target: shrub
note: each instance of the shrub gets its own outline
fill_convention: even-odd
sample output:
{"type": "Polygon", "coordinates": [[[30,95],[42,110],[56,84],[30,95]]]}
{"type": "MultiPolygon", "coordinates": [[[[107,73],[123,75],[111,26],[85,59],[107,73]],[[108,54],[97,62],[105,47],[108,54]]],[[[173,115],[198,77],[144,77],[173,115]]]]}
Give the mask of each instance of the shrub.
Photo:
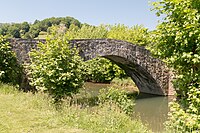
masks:
{"type": "Polygon", "coordinates": [[[35,86],[37,90],[44,91],[48,92],[53,98],[55,103],[56,102],[60,102],[64,97],[68,96],[72,97],[73,93],[77,93],[79,88],[83,85],[83,80],[82,61],[78,54],[78,52],[75,48],[71,48],[70,44],[68,42],[66,37],[65,36],[53,34],[53,35],[48,37],[45,44],[41,43],[38,44],[38,50],[34,50],[30,52],[31,64],[29,68],[29,73],[31,76],[31,84],[35,86]]]}
{"type": "Polygon", "coordinates": [[[165,0],[158,2],[154,2],[155,9],[157,10],[157,15],[164,15],[164,21],[158,25],[153,38],[154,42],[154,48],[153,52],[168,63],[168,65],[172,67],[175,72],[177,76],[173,86],[177,89],[179,100],[173,103],[171,107],[170,118],[168,124],[169,127],[177,130],[181,132],[198,132],[200,125],[200,63],[200,51],[199,47],[200,37],[200,24],[199,26],[200,18],[200,7],[199,0],[165,0]]]}
{"type": "Polygon", "coordinates": [[[124,90],[120,90],[115,88],[110,87],[112,88],[104,89],[100,90],[99,99],[100,104],[106,103],[107,102],[111,104],[109,105],[115,104],[125,113],[130,115],[131,114],[133,113],[133,109],[134,105],[133,99],[129,99],[126,92],[124,90]]]}
{"type": "Polygon", "coordinates": [[[183,103],[181,105],[176,102],[171,102],[170,105],[170,111],[168,115],[169,115],[169,121],[166,122],[167,129],[172,131],[175,132],[175,131],[178,132],[198,132],[198,131],[200,128],[200,114],[199,116],[200,108],[200,92],[198,88],[194,87],[190,87],[188,92],[187,95],[188,95],[187,99],[186,99],[189,104],[189,107],[186,108],[183,103]]]}
{"type": "Polygon", "coordinates": [[[120,68],[116,65],[111,62],[107,59],[98,57],[99,58],[95,58],[86,62],[85,65],[86,63],[86,71],[85,69],[86,73],[86,77],[85,77],[87,81],[100,82],[104,82],[104,83],[112,81],[113,78],[118,77],[120,78],[125,77],[125,72],[120,68]]]}
{"type": "Polygon", "coordinates": [[[122,24],[117,24],[119,25],[111,25],[107,26],[110,27],[107,29],[109,29],[107,34],[107,38],[122,40],[130,42],[134,44],[140,45],[141,46],[145,46],[150,43],[150,38],[149,34],[148,29],[144,27],[141,25],[137,25],[130,27],[126,26],[122,24]]]}
{"type": "Polygon", "coordinates": [[[17,62],[17,59],[14,52],[12,50],[8,42],[5,37],[4,37],[0,35],[0,81],[4,83],[11,83],[15,85],[20,84],[21,80],[22,68],[17,62]]]}

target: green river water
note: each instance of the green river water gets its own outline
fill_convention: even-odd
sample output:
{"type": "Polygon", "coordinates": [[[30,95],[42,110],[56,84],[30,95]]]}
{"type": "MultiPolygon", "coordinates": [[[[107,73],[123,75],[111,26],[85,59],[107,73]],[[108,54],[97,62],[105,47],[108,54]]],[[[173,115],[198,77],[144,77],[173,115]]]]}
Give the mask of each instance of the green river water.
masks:
{"type": "MultiPolygon", "coordinates": [[[[171,99],[170,97],[157,96],[153,95],[145,94],[139,94],[139,96],[137,97],[135,102],[136,104],[134,109],[135,113],[133,117],[140,117],[141,120],[143,124],[147,125],[148,128],[154,132],[161,132],[164,130],[164,126],[163,124],[167,119],[168,108],[168,104],[171,99]]],[[[111,85],[107,84],[91,83],[89,82],[85,84],[86,91],[95,96],[98,95],[99,90],[103,88],[106,88],[111,85]]]]}

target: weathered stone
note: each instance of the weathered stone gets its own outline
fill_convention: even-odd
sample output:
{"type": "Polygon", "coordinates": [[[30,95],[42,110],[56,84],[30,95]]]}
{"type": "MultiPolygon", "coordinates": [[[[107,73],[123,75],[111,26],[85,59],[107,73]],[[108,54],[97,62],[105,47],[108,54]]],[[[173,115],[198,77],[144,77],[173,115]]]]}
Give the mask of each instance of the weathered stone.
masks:
{"type": "MultiPolygon", "coordinates": [[[[72,40],[68,43],[71,43],[73,47],[77,47],[79,49],[81,57],[85,60],[89,60],[98,56],[100,56],[108,59],[115,63],[123,69],[124,69],[127,74],[131,77],[141,92],[159,95],[174,95],[174,90],[170,80],[172,80],[171,73],[164,63],[158,59],[151,56],[149,51],[144,48],[145,47],[135,45],[131,43],[125,41],[110,39],[80,39],[78,40],[72,40]]],[[[33,48],[37,48],[37,42],[45,42],[45,40],[37,40],[15,39],[10,39],[10,43],[13,49],[16,53],[19,63],[25,63],[29,62],[28,52],[33,48]]]]}

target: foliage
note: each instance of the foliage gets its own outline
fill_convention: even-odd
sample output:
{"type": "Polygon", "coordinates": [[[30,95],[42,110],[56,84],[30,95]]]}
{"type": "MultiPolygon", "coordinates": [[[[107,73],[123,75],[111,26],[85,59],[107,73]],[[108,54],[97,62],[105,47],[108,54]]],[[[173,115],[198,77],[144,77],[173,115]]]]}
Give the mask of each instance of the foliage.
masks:
{"type": "Polygon", "coordinates": [[[12,50],[10,46],[5,37],[4,37],[0,35],[0,81],[4,83],[11,83],[15,85],[20,84],[21,80],[22,68],[17,62],[17,60],[15,54],[12,50]]]}
{"type": "Polygon", "coordinates": [[[168,115],[170,119],[170,121],[168,121],[165,123],[167,128],[166,129],[172,132],[189,133],[197,131],[197,133],[200,128],[199,119],[200,121],[200,115],[194,115],[197,113],[196,106],[195,108],[192,104],[186,111],[176,102],[174,102],[170,104],[170,113],[168,115]],[[193,112],[190,111],[194,110],[193,111],[193,112]]]}
{"type": "Polygon", "coordinates": [[[9,35],[13,38],[20,38],[20,25],[18,24],[13,24],[9,27],[8,31],[9,35]]]}
{"type": "Polygon", "coordinates": [[[0,28],[0,35],[6,36],[12,38],[19,38],[23,37],[24,34],[29,31],[29,27],[30,28],[28,23],[26,22],[22,22],[24,23],[19,24],[21,23],[11,23],[13,24],[6,23],[1,25],[0,28]]]}
{"type": "Polygon", "coordinates": [[[99,82],[103,82],[104,83],[109,82],[113,80],[113,78],[118,77],[120,78],[125,77],[125,74],[123,70],[119,68],[119,67],[108,60],[104,58],[98,58],[100,57],[93,59],[86,62],[85,68],[86,73],[85,78],[87,81],[99,82]]]}
{"type": "Polygon", "coordinates": [[[134,44],[140,45],[144,46],[150,43],[150,38],[149,33],[147,28],[145,28],[141,25],[137,25],[130,27],[121,24],[115,25],[108,25],[92,26],[84,24],[81,28],[80,28],[74,25],[71,25],[69,29],[68,29],[66,33],[69,39],[93,39],[108,38],[122,40],[130,42],[134,44]]]}
{"type": "Polygon", "coordinates": [[[184,107],[176,102],[171,102],[170,105],[169,121],[167,122],[166,123],[167,129],[168,129],[174,132],[174,131],[181,132],[194,132],[199,130],[200,128],[200,116],[199,112],[200,106],[200,93],[199,88],[193,87],[191,88],[187,88],[189,89],[187,95],[188,93],[188,95],[187,99],[186,99],[189,105],[188,107],[184,107]]]}
{"type": "Polygon", "coordinates": [[[41,21],[37,20],[35,21],[33,25],[31,25],[30,30],[29,32],[33,39],[34,38],[39,36],[37,35],[39,35],[41,31],[46,32],[50,31],[49,30],[47,30],[53,26],[59,25],[63,25],[64,27],[69,28],[71,24],[75,25],[79,27],[81,27],[81,23],[77,20],[72,17],[57,17],[59,18],[51,17],[53,18],[48,18],[41,21]]]}
{"type": "Polygon", "coordinates": [[[200,89],[200,42],[200,8],[200,0],[164,0],[162,1],[153,3],[155,7],[154,9],[157,10],[157,15],[165,14],[164,20],[157,28],[153,40],[155,40],[154,44],[155,43],[153,52],[157,55],[163,59],[174,69],[177,76],[174,85],[176,87],[180,100],[181,106],[177,106],[176,102],[172,108],[172,115],[170,118],[172,126],[181,130],[180,126],[181,127],[185,127],[185,130],[188,132],[199,129],[200,121],[200,106],[200,95],[199,97],[200,89]],[[179,123],[174,122],[175,119],[179,119],[179,123]],[[191,119],[192,123],[187,123],[188,119],[191,119]],[[180,118],[179,114],[180,112],[184,116],[180,118]]]}
{"type": "MultiPolygon", "coordinates": [[[[114,64],[110,61],[104,58],[96,58],[91,60],[90,60],[85,63],[85,72],[86,70],[85,80],[89,81],[100,82],[109,82],[116,76],[120,77],[124,77],[125,76],[125,72],[120,68],[116,65],[114,64]]],[[[80,28],[74,25],[71,25],[69,29],[67,30],[66,35],[70,40],[73,39],[94,39],[105,38],[107,37],[107,33],[108,31],[106,26],[102,25],[96,27],[94,26],[84,25],[80,28]]]]}
{"type": "Polygon", "coordinates": [[[131,93],[135,93],[136,96],[139,92],[138,88],[137,87],[133,81],[130,77],[126,77],[126,78],[121,79],[123,78],[115,78],[111,81],[111,85],[114,87],[118,87],[119,89],[119,87],[125,90],[126,90],[131,93]]]}
{"type": "Polygon", "coordinates": [[[142,25],[137,25],[130,27],[120,24],[116,25],[110,25],[108,26],[109,30],[108,28],[108,33],[107,38],[122,40],[130,42],[137,45],[144,46],[145,46],[150,43],[150,39],[148,29],[143,27],[142,25]]]}
{"type": "Polygon", "coordinates": [[[99,101],[101,104],[104,103],[108,102],[111,105],[116,104],[121,110],[127,114],[131,115],[133,113],[133,109],[134,105],[133,99],[129,99],[126,92],[127,91],[121,90],[114,88],[110,87],[112,88],[105,89],[101,89],[100,92],[99,97],[99,101]]]}
{"type": "Polygon", "coordinates": [[[74,92],[75,93],[79,91],[77,90],[82,86],[83,80],[82,61],[80,56],[79,58],[78,52],[75,48],[71,48],[71,47],[68,43],[67,39],[65,36],[55,35],[55,34],[47,38],[47,39],[45,44],[41,43],[38,44],[38,50],[34,50],[30,52],[31,64],[29,68],[29,70],[31,77],[32,85],[36,86],[37,89],[43,91],[47,91],[53,97],[55,102],[59,102],[60,101],[66,96],[72,96],[74,92]]]}
{"type": "Polygon", "coordinates": [[[59,25],[63,24],[66,28],[69,28],[71,24],[73,24],[79,27],[81,27],[81,23],[77,20],[72,17],[59,17],[57,18],[53,17],[51,18],[47,18],[43,20],[39,21],[40,20],[36,20],[33,24],[29,24],[28,22],[18,23],[9,23],[1,24],[0,27],[0,35],[5,35],[10,38],[23,38],[28,39],[33,38],[31,39],[38,37],[38,36],[40,33],[41,32],[47,32],[50,27],[54,25],[59,25]]]}
{"type": "Polygon", "coordinates": [[[79,27],[75,25],[71,25],[67,31],[66,34],[70,40],[73,39],[95,39],[106,38],[107,36],[107,31],[108,33],[106,26],[102,25],[98,26],[92,26],[85,24],[81,26],[83,27],[79,28],[79,27]]]}

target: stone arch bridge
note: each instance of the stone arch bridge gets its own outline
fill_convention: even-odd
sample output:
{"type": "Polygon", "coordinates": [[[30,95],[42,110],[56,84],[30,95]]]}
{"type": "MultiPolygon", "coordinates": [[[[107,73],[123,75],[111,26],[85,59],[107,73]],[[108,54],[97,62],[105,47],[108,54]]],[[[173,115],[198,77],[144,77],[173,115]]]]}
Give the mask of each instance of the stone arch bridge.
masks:
{"type": "MultiPolygon", "coordinates": [[[[78,40],[71,40],[70,42],[73,46],[77,47],[80,51],[80,55],[85,59],[83,60],[89,60],[98,56],[104,57],[110,60],[115,63],[123,69],[124,69],[126,73],[130,76],[137,86],[140,92],[158,95],[174,95],[174,90],[171,82],[172,78],[172,74],[163,62],[151,56],[150,52],[143,47],[135,45],[131,43],[124,41],[112,39],[80,39],[78,40]]],[[[41,40],[35,39],[31,40],[25,39],[10,39],[9,41],[12,48],[16,53],[19,63],[24,63],[29,61],[28,52],[32,49],[37,47],[37,42],[45,42],[45,40],[39,39],[41,40]]]]}

